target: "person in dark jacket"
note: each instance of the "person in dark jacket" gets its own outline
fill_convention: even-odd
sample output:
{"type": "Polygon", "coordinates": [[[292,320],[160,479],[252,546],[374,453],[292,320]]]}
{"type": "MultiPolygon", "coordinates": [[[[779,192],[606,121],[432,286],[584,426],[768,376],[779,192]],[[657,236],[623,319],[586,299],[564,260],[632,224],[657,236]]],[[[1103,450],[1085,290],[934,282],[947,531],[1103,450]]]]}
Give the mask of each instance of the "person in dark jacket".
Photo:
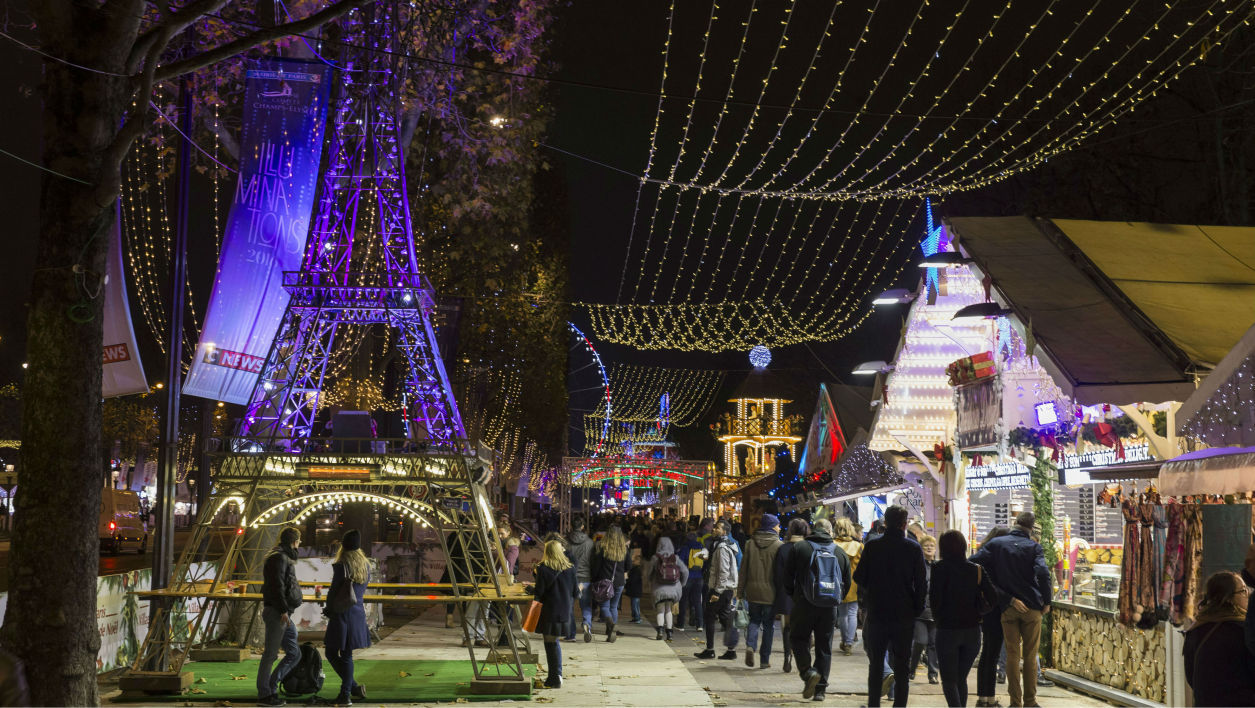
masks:
{"type": "Polygon", "coordinates": [[[631,611],[631,624],[643,624],[640,600],[643,593],[643,580],[642,561],[639,553],[633,553],[630,568],[627,575],[627,582],[623,591],[624,595],[629,598],[631,611]]]}
{"type": "Polygon", "coordinates": [[[327,624],[324,640],[326,658],[342,681],[336,705],[351,706],[351,698],[366,699],[365,687],[354,681],[353,649],[368,648],[371,644],[363,603],[369,577],[369,562],[361,550],[360,532],[354,528],[343,535],[340,548],[332,564],[333,578],[327,594],[327,603],[324,608],[327,624]],[[351,593],[352,604],[344,612],[335,612],[331,601],[345,591],[351,593]]]}
{"type": "Polygon", "coordinates": [[[595,601],[599,606],[605,626],[606,642],[613,642],[617,639],[616,628],[618,616],[618,608],[626,581],[627,541],[618,526],[611,526],[602,539],[595,544],[589,564],[590,583],[587,592],[590,602],[583,606],[583,630],[585,642],[592,642],[592,605],[595,601]],[[604,600],[596,600],[595,593],[598,583],[610,582],[611,593],[609,598],[604,600]]]}
{"type": "Polygon", "coordinates": [[[573,610],[572,621],[569,625],[567,640],[573,640],[580,623],[581,608],[587,606],[591,614],[592,601],[589,589],[589,567],[593,546],[593,541],[585,531],[585,521],[581,518],[577,517],[572,519],[572,530],[567,537],[567,550],[573,563],[580,594],[579,603],[573,610]]]}
{"type": "MultiPolygon", "coordinates": [[[[999,668],[1003,645],[1003,635],[1000,617],[1002,607],[1009,601],[994,584],[993,586],[999,598],[995,608],[981,621],[982,646],[977,671],[977,707],[1000,705],[996,699],[999,668]]],[[[981,543],[982,548],[994,539],[1009,534],[1010,528],[1003,526],[994,526],[981,543]]]]}
{"type": "Polygon", "coordinates": [[[774,629],[775,584],[774,563],[782,542],[779,536],[779,520],[774,514],[763,514],[758,528],[747,542],[745,548],[745,558],[739,570],[738,598],[749,602],[748,614],[750,623],[747,628],[745,661],[747,666],[754,667],[755,647],[759,649],[761,667],[769,669],[774,629]]]}
{"type": "Polygon", "coordinates": [[[1035,518],[1032,512],[1021,512],[1016,519],[1016,525],[1009,534],[989,541],[972,556],[971,561],[981,565],[991,576],[991,581],[1005,594],[1006,602],[1002,607],[1001,621],[1007,657],[1007,687],[1011,705],[1032,705],[1036,703],[1039,643],[1043,615],[1050,611],[1051,593],[1051,576],[1045,562],[1043,549],[1031,536],[1035,518]]]}
{"type": "MultiPolygon", "coordinates": [[[[942,534],[938,542],[941,560],[933,565],[929,589],[929,602],[936,627],[936,640],[942,687],[948,706],[967,706],[968,675],[980,649],[981,641],[981,604],[993,609],[998,603],[998,595],[988,576],[981,567],[966,559],[967,542],[962,533],[951,529],[942,534]]],[[[989,621],[999,622],[995,614],[989,621]]]]}
{"type": "Polygon", "coordinates": [[[905,706],[909,696],[909,662],[914,629],[914,619],[923,612],[927,590],[924,555],[919,544],[905,535],[909,512],[903,507],[896,505],[887,508],[884,515],[885,531],[883,536],[867,542],[853,578],[860,588],[866,610],[864,641],[870,657],[868,671],[868,706],[879,707],[885,679],[883,667],[887,650],[892,652],[895,706],[905,706]]]}
{"type": "Polygon", "coordinates": [[[677,557],[687,570],[687,580],[683,587],[678,614],[675,619],[677,629],[682,630],[686,627],[685,618],[689,616],[689,628],[703,630],[704,596],[704,576],[703,571],[705,560],[700,554],[704,547],[696,532],[689,532],[686,536],[684,543],[677,547],[677,557]]]}
{"type": "Polygon", "coordinates": [[[803,541],[810,532],[810,525],[806,520],[799,517],[791,520],[789,524],[786,537],[776,556],[774,567],[776,591],[775,612],[781,616],[781,632],[784,645],[782,670],[787,673],[792,670],[792,655],[789,620],[793,606],[791,595],[786,589],[785,574],[793,547],[798,542],[803,541]]]}
{"type": "Polygon", "coordinates": [[[568,633],[567,625],[572,619],[575,602],[580,596],[574,568],[561,542],[557,540],[547,540],[544,547],[542,560],[536,568],[533,594],[537,601],[543,603],[537,631],[542,633],[548,669],[548,673],[544,686],[551,688],[562,688],[562,657],[559,638],[568,633]]]}
{"type": "Polygon", "coordinates": [[[290,616],[301,604],[303,595],[294,569],[300,540],[300,530],[294,526],[285,526],[280,533],[279,544],[266,556],[263,569],[263,605],[262,614],[265,630],[265,646],[258,668],[256,683],[260,706],[282,706],[285,702],[278,695],[278,685],[302,658],[295,625],[290,616]],[[271,668],[277,658],[280,647],[286,654],[272,673],[271,668]]]}
{"type": "Polygon", "coordinates": [[[1250,591],[1239,575],[1230,571],[1221,571],[1209,576],[1205,594],[1200,603],[1196,623],[1186,632],[1183,649],[1184,667],[1187,682],[1193,691],[1193,706],[1255,706],[1255,659],[1246,648],[1244,628],[1250,591]]]}
{"type": "Polygon", "coordinates": [[[822,701],[825,696],[831,661],[831,647],[836,624],[836,606],[819,606],[811,604],[803,592],[810,575],[811,559],[817,548],[827,548],[836,557],[841,574],[842,589],[850,586],[851,578],[850,560],[844,551],[833,541],[831,521],[819,519],[814,522],[811,534],[803,541],[793,545],[786,562],[784,581],[786,591],[792,596],[793,612],[789,622],[791,646],[799,673],[804,682],[803,698],[822,701]],[[813,637],[814,660],[812,665],[810,643],[813,637]]]}
{"type": "MultiPolygon", "coordinates": [[[[914,631],[910,679],[915,680],[921,658],[927,667],[927,676],[930,684],[937,684],[939,680],[939,671],[937,659],[936,634],[936,625],[926,594],[926,601],[923,613],[916,618],[914,631]]],[[[931,586],[931,573],[937,554],[937,540],[926,533],[917,537],[925,556],[926,582],[931,586]]]]}

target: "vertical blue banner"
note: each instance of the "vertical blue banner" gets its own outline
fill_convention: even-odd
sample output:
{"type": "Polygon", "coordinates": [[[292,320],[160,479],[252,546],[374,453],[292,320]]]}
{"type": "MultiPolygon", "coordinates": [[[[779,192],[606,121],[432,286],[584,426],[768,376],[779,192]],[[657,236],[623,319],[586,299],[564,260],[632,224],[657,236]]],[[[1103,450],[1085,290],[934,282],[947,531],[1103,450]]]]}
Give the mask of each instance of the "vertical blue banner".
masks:
{"type": "Polygon", "coordinates": [[[317,188],[331,76],[326,66],[299,61],[270,58],[258,61],[247,71],[238,181],[224,237],[215,281],[197,349],[183,389],[184,394],[242,404],[248,403],[290,299],[282,287],[282,272],[300,270],[317,188]]]}

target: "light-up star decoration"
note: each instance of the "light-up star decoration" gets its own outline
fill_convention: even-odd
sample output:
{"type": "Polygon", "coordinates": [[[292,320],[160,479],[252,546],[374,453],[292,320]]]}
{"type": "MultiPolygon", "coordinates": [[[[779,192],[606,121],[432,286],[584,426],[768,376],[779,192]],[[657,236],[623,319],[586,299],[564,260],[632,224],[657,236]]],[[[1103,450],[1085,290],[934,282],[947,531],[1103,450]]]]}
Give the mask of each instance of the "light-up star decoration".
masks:
{"type": "Polygon", "coordinates": [[[757,369],[765,368],[770,364],[772,357],[770,350],[767,347],[760,344],[753,347],[749,353],[749,360],[752,366],[757,369]]]}

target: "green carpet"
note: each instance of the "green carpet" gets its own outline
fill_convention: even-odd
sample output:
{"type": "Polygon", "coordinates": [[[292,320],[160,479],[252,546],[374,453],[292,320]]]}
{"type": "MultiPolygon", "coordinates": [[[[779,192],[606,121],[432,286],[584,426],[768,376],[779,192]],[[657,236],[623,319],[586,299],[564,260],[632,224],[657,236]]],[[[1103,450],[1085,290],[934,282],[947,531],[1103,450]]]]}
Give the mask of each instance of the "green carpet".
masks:
{"type": "MultiPolygon", "coordinates": [[[[527,695],[473,695],[468,691],[473,672],[469,661],[399,660],[375,660],[364,659],[355,661],[355,680],[366,688],[368,699],[363,704],[386,702],[418,703],[464,699],[471,701],[508,700],[531,700],[527,695]]],[[[138,696],[132,700],[148,703],[159,701],[229,701],[237,705],[254,704],[257,700],[255,680],[258,660],[234,663],[216,662],[189,662],[183,669],[193,672],[195,678],[191,689],[180,695],[160,696],[156,695],[138,696]]],[[[324,686],[318,695],[332,701],[337,695],[341,681],[324,658],[323,669],[326,675],[324,686]]],[[[289,697],[289,705],[302,705],[309,696],[289,697]]],[[[530,677],[535,675],[536,665],[524,665],[525,672],[530,677]]]]}

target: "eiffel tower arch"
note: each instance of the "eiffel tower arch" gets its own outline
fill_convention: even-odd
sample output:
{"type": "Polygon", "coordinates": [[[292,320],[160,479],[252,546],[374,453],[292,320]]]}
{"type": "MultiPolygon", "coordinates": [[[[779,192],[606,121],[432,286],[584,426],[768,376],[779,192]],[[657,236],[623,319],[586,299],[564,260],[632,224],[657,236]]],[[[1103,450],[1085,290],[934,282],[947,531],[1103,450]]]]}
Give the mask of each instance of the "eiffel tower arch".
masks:
{"type": "Polygon", "coordinates": [[[385,594],[390,588],[367,588],[367,602],[419,605],[461,603],[462,632],[474,670],[473,692],[526,694],[531,687],[522,667],[536,658],[517,622],[517,606],[529,602],[507,571],[485,485],[492,478],[491,456],[467,439],[434,335],[435,294],[419,270],[407,197],[401,124],[406,68],[405,52],[413,23],[411,2],[381,0],[351,12],[340,25],[341,52],[336,56],[338,92],[330,111],[325,166],[301,270],[282,274],[290,301],[237,434],[215,455],[212,492],[173,571],[167,588],[147,593],[157,608],[135,662],[119,683],[124,689],[181,691],[192,679],[182,668],[195,648],[207,641],[232,604],[248,625],[260,625],[262,565],[280,527],[342,503],[372,503],[436,530],[447,562],[459,565],[443,596],[431,596],[433,584],[423,584],[424,595],[385,594]],[[394,404],[401,410],[405,435],[399,438],[320,436],[315,423],[325,393],[361,337],[380,330],[396,350],[403,372],[394,404]],[[185,632],[171,620],[196,601],[201,608],[185,632]],[[232,502],[241,511],[237,522],[227,524],[221,511],[232,502]],[[483,631],[489,647],[477,648],[474,639],[483,631]]]}

